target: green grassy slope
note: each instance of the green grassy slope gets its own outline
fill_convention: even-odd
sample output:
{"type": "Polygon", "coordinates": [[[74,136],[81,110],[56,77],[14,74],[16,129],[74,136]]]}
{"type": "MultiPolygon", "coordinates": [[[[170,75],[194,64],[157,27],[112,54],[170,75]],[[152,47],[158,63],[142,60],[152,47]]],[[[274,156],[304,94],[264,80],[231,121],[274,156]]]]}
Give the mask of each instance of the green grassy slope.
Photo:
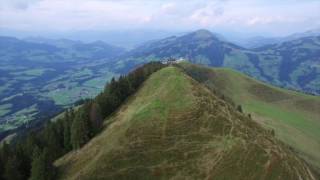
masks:
{"type": "Polygon", "coordinates": [[[262,124],[266,127],[274,129],[277,137],[295,149],[306,160],[320,171],[320,97],[318,96],[305,95],[301,93],[274,87],[260,82],[238,72],[229,69],[219,68],[208,68],[187,63],[183,63],[182,66],[191,75],[211,89],[218,91],[227,97],[231,98],[237,105],[241,104],[246,113],[251,113],[253,119],[262,124]]]}
{"type": "Polygon", "coordinates": [[[60,171],[60,179],[199,179],[297,179],[314,179],[308,167],[285,146],[274,138],[271,134],[249,118],[238,112],[231,106],[214,95],[209,90],[192,79],[176,67],[167,67],[155,73],[146,81],[141,89],[109,119],[108,125],[103,132],[93,139],[79,151],[72,152],[61,158],[55,163],[60,171]]]}

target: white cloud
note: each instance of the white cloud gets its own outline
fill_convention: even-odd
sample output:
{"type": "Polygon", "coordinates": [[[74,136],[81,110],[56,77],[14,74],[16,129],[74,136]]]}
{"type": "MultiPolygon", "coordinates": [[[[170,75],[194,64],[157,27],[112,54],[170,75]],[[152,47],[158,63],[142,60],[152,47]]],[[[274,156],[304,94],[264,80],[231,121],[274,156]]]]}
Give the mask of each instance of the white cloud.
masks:
{"type": "Polygon", "coordinates": [[[164,13],[172,13],[175,9],[176,11],[176,4],[171,2],[170,3],[166,3],[161,6],[161,11],[164,13]]]}
{"type": "Polygon", "coordinates": [[[225,17],[223,16],[224,12],[224,7],[218,2],[214,3],[207,4],[206,6],[205,6],[198,9],[195,9],[191,15],[190,18],[193,22],[201,24],[203,26],[208,27],[219,24],[220,23],[224,23],[225,17]]]}
{"type": "Polygon", "coordinates": [[[0,3],[0,8],[7,8],[23,10],[27,9],[29,6],[37,2],[38,2],[42,0],[1,0],[0,3]]]}
{"type": "Polygon", "coordinates": [[[250,18],[247,22],[247,25],[252,26],[260,25],[264,25],[274,23],[285,23],[292,22],[294,21],[288,18],[277,17],[269,16],[270,17],[263,16],[261,17],[257,16],[259,17],[254,17],[250,18]]]}
{"type": "Polygon", "coordinates": [[[103,0],[1,0],[0,5],[0,28],[5,28],[21,30],[60,30],[64,31],[79,30],[88,30],[134,28],[178,29],[215,28],[234,29],[234,27],[243,30],[249,29],[251,30],[265,28],[265,30],[277,32],[280,30],[285,31],[290,31],[293,26],[296,29],[305,29],[319,25],[320,13],[320,1],[306,0],[307,1],[287,0],[283,1],[269,0],[245,0],[241,1],[233,0],[214,0],[210,1],[202,0],[197,1],[167,0],[103,0]]]}

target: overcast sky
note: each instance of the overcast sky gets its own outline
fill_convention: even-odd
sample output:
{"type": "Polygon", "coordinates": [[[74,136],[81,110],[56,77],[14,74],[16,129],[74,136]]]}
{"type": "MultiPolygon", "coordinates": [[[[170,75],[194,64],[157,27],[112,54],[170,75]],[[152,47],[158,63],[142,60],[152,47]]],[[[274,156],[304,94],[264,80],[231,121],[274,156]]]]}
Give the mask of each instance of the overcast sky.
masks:
{"type": "Polygon", "coordinates": [[[0,28],[27,31],[37,31],[41,32],[50,31],[55,31],[59,32],[81,30],[108,30],[131,29],[150,29],[173,30],[185,31],[203,28],[220,31],[250,32],[259,34],[282,35],[318,28],[320,27],[320,0],[200,0],[196,1],[188,0],[87,0],[0,0],[0,28]]]}

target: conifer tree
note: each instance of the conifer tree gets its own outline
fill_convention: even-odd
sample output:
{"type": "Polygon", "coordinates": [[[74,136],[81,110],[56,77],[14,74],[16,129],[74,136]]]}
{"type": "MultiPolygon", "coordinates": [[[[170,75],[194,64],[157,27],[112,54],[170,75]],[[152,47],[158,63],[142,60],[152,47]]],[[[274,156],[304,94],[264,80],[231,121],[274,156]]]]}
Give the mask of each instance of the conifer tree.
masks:
{"type": "Polygon", "coordinates": [[[10,149],[9,145],[5,142],[2,145],[1,149],[0,147],[0,178],[1,180],[5,178],[4,175],[6,166],[6,162],[7,163],[9,159],[8,159],[10,156],[10,149]]]}
{"type": "Polygon", "coordinates": [[[19,171],[21,163],[19,159],[18,159],[16,155],[12,155],[14,156],[8,158],[5,166],[4,173],[4,179],[9,180],[22,180],[23,178],[22,174],[19,171]]]}
{"type": "Polygon", "coordinates": [[[97,103],[98,103],[101,110],[102,117],[104,118],[108,116],[117,109],[121,102],[120,101],[118,97],[114,94],[107,92],[106,92],[102,94],[97,98],[97,103]]]}
{"type": "Polygon", "coordinates": [[[32,132],[28,134],[27,137],[26,142],[24,144],[24,149],[30,158],[32,158],[33,154],[34,148],[39,146],[40,143],[38,138],[37,138],[35,133],[32,132]]]}
{"type": "Polygon", "coordinates": [[[243,112],[242,107],[241,105],[238,105],[237,108],[238,111],[242,113],[243,112]]]}
{"type": "Polygon", "coordinates": [[[119,85],[118,92],[119,95],[118,96],[122,103],[128,96],[130,96],[133,92],[132,86],[129,80],[129,78],[125,77],[123,77],[119,79],[119,82],[118,87],[119,85]]]}
{"type": "Polygon", "coordinates": [[[62,154],[63,150],[62,145],[59,139],[59,135],[56,131],[55,126],[57,124],[49,123],[45,129],[44,131],[44,135],[45,139],[46,147],[48,147],[48,152],[49,150],[50,156],[53,160],[54,159],[58,157],[62,154]]]}
{"type": "Polygon", "coordinates": [[[17,158],[19,162],[19,166],[17,170],[15,171],[21,175],[22,179],[26,179],[30,176],[31,162],[31,157],[28,153],[28,149],[27,151],[26,146],[23,142],[20,141],[15,144],[15,149],[14,153],[17,158]]]}
{"type": "Polygon", "coordinates": [[[72,121],[71,118],[72,118],[70,114],[69,110],[66,110],[63,123],[63,127],[64,131],[63,133],[64,139],[63,137],[64,141],[63,140],[64,144],[64,147],[65,151],[68,151],[72,149],[71,142],[70,143],[71,139],[71,125],[72,121]]]}
{"type": "Polygon", "coordinates": [[[101,128],[103,119],[101,113],[101,108],[100,110],[99,104],[98,104],[94,102],[92,102],[90,107],[90,111],[89,114],[91,126],[93,134],[94,134],[98,133],[101,128]]]}
{"type": "Polygon", "coordinates": [[[73,149],[78,149],[80,148],[89,140],[90,136],[90,131],[88,122],[88,118],[83,110],[82,109],[78,111],[76,116],[74,120],[73,121],[71,129],[71,142],[73,149]]]}
{"type": "Polygon", "coordinates": [[[55,174],[55,170],[51,160],[50,159],[50,155],[47,148],[46,148],[42,151],[42,153],[40,149],[36,149],[34,153],[32,164],[31,175],[30,180],[49,180],[54,179],[55,174]]]}

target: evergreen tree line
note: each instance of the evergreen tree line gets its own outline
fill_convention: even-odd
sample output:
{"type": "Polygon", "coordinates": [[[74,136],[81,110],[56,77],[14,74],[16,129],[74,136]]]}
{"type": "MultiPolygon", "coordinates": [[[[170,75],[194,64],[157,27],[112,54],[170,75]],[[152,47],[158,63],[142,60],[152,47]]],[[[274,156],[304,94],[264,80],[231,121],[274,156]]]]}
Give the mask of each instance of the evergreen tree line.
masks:
{"type": "Polygon", "coordinates": [[[41,130],[29,132],[26,136],[19,139],[14,143],[8,144],[4,143],[0,149],[0,180],[18,180],[22,179],[39,180],[47,180],[56,179],[57,171],[53,164],[54,161],[70,151],[79,149],[98,133],[103,129],[103,120],[114,113],[129,96],[136,92],[143,82],[154,72],[164,67],[160,62],[151,62],[136,69],[125,76],[120,76],[118,79],[112,78],[110,82],[106,84],[104,91],[95,98],[83,101],[83,104],[74,108],[67,109],[62,117],[55,121],[48,122],[41,130]]]}

